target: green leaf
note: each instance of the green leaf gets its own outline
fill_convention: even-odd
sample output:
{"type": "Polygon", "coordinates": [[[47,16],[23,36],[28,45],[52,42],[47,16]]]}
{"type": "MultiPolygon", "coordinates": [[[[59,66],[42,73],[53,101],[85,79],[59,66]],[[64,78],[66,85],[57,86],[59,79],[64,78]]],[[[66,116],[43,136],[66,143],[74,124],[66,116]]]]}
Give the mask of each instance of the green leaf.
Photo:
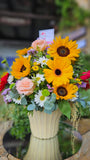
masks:
{"type": "Polygon", "coordinates": [[[87,105],[90,105],[90,101],[87,101],[87,105]]]}
{"type": "Polygon", "coordinates": [[[30,99],[34,99],[34,95],[32,94],[30,95],[29,96],[30,99]]]}
{"type": "Polygon", "coordinates": [[[27,105],[27,101],[25,97],[24,96],[21,100],[21,105],[27,105]]]}
{"type": "Polygon", "coordinates": [[[71,112],[71,108],[69,102],[67,101],[62,101],[58,104],[59,106],[59,108],[62,113],[66,116],[68,116],[66,117],[70,119],[71,112]]]}
{"type": "Polygon", "coordinates": [[[50,114],[53,112],[49,110],[44,110],[45,113],[50,114]]]}
{"type": "Polygon", "coordinates": [[[48,99],[46,102],[45,100],[44,107],[46,110],[51,110],[53,111],[55,108],[55,104],[50,102],[48,99]]]}
{"type": "Polygon", "coordinates": [[[6,58],[0,62],[2,63],[2,64],[7,62],[6,58]]]}
{"type": "Polygon", "coordinates": [[[9,66],[6,58],[0,62],[3,64],[5,64],[9,69],[9,66]]]}
{"type": "Polygon", "coordinates": [[[52,93],[51,95],[50,102],[55,103],[56,99],[56,94],[52,93]]]}
{"type": "Polygon", "coordinates": [[[17,90],[15,93],[11,91],[9,91],[9,93],[12,99],[13,98],[18,99],[20,95],[17,93],[17,90]]]}
{"type": "Polygon", "coordinates": [[[81,105],[85,108],[86,106],[86,102],[84,100],[80,100],[81,105]]]}
{"type": "Polygon", "coordinates": [[[79,81],[72,79],[69,81],[72,83],[78,83],[79,81]]]}
{"type": "Polygon", "coordinates": [[[50,58],[50,55],[46,55],[46,58],[50,58]]]}
{"type": "Polygon", "coordinates": [[[86,103],[83,99],[87,97],[82,97],[84,98],[78,98],[77,100],[81,105],[81,106],[85,108],[86,107],[86,103]]]}
{"type": "Polygon", "coordinates": [[[32,100],[32,104],[28,105],[27,110],[30,111],[34,110],[36,106],[34,102],[32,100]]]}
{"type": "Polygon", "coordinates": [[[15,85],[15,83],[12,83],[9,88],[12,89],[15,85]]]}
{"type": "Polygon", "coordinates": [[[43,70],[41,68],[39,71],[39,74],[43,74],[43,70]]]}

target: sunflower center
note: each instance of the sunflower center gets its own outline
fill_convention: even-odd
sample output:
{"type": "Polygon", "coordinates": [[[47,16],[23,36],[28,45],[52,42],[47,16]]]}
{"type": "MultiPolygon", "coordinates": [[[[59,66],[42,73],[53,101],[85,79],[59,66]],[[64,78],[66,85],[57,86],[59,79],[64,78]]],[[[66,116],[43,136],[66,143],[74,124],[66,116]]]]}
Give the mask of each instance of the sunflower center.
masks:
{"type": "Polygon", "coordinates": [[[63,46],[59,47],[58,46],[57,51],[58,55],[62,57],[65,57],[70,54],[70,52],[68,48],[63,46]]]}
{"type": "Polygon", "coordinates": [[[26,70],[26,67],[23,65],[20,70],[20,72],[22,72],[26,70]]]}
{"type": "Polygon", "coordinates": [[[55,72],[56,75],[60,75],[61,73],[62,72],[58,69],[56,69],[55,72]]]}
{"type": "Polygon", "coordinates": [[[46,98],[43,96],[44,95],[40,96],[40,100],[42,101],[46,98]]]}
{"type": "Polygon", "coordinates": [[[58,87],[57,90],[58,95],[61,96],[66,96],[67,94],[67,90],[63,87],[58,87]]]}

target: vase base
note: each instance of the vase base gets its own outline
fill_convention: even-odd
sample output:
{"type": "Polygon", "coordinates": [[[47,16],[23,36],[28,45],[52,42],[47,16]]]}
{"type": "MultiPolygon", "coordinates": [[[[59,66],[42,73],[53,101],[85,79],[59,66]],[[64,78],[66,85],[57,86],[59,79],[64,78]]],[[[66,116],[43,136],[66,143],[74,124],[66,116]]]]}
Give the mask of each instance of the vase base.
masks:
{"type": "MultiPolygon", "coordinates": [[[[29,148],[27,147],[30,146],[31,142],[35,144],[33,144],[32,153],[33,155],[31,156],[34,156],[36,152],[34,152],[36,148],[37,154],[35,158],[39,160],[38,158],[36,158],[40,155],[41,156],[49,156],[47,154],[48,150],[50,154],[51,153],[51,156],[54,152],[54,156],[51,157],[54,157],[55,155],[58,159],[57,155],[59,155],[59,149],[62,156],[62,160],[63,159],[67,158],[71,156],[77,152],[78,152],[82,144],[82,138],[80,134],[76,131],[73,131],[71,125],[68,125],[70,124],[60,122],[59,126],[59,131],[57,135],[53,138],[47,139],[42,140],[38,138],[32,138],[36,141],[32,142],[31,139],[32,135],[30,134],[27,135],[24,141],[20,139],[17,140],[16,138],[11,136],[10,133],[11,132],[7,132],[3,138],[3,143],[4,147],[7,151],[10,154],[18,158],[23,159],[24,159],[25,155],[29,148]],[[71,138],[72,134],[75,138],[75,142],[74,147],[75,149],[73,153],[72,151],[72,147],[71,138]],[[46,145],[46,143],[48,143],[47,146],[45,146],[45,154],[43,154],[44,150],[44,145],[46,145]],[[38,151],[41,144],[40,152],[41,150],[41,155],[38,151]],[[12,145],[13,147],[10,146],[12,145]],[[53,153],[52,151],[53,149],[53,153]],[[58,154],[57,152],[58,150],[58,154]],[[10,145],[7,145],[8,144],[10,145]],[[50,151],[51,149],[51,152],[50,151]]],[[[40,159],[41,160],[44,160],[44,158],[40,159]]],[[[59,160],[57,159],[53,158],[55,159],[54,160],[59,160]]],[[[33,158],[29,159],[31,160],[33,158]]],[[[46,157],[45,158],[45,160],[46,160],[46,157]]],[[[53,160],[52,158],[50,160],[52,159],[53,160]]]]}

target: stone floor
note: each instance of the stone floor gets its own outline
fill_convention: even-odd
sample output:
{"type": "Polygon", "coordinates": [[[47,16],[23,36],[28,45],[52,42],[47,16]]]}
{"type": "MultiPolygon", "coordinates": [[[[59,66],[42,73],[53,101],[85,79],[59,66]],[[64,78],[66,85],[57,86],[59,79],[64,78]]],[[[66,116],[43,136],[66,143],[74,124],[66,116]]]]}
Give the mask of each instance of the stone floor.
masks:
{"type": "MultiPolygon", "coordinates": [[[[78,125],[78,130],[81,135],[83,135],[87,132],[90,131],[90,119],[86,118],[82,118],[81,120],[80,118],[79,127],[78,125]]],[[[67,124],[71,125],[73,124],[69,121],[65,121],[65,123],[69,123],[67,124]]]]}
{"type": "Polygon", "coordinates": [[[71,157],[66,159],[67,160],[90,160],[90,131],[89,131],[82,136],[83,140],[82,145],[78,153],[71,157]]]}
{"type": "Polygon", "coordinates": [[[6,132],[11,128],[12,124],[12,122],[10,121],[6,121],[8,122],[0,122],[0,160],[18,160],[18,159],[7,153],[7,152],[3,146],[3,137],[6,132]]]}
{"type": "MultiPolygon", "coordinates": [[[[87,120],[85,121],[83,126],[84,126],[87,128],[85,129],[84,129],[84,133],[83,131],[83,129],[81,129],[82,133],[83,133],[85,134],[83,134],[82,135],[83,141],[82,145],[78,153],[77,153],[73,156],[69,158],[65,159],[68,160],[90,160],[90,130],[86,127],[86,123],[90,126],[89,123],[87,123],[87,120]]],[[[12,124],[12,122],[10,121],[6,121],[8,122],[0,122],[0,160],[20,160],[14,157],[8,153],[7,152],[3,146],[3,137],[4,135],[7,131],[8,130],[11,128],[12,124]]],[[[88,121],[90,122],[90,120],[88,121]]]]}

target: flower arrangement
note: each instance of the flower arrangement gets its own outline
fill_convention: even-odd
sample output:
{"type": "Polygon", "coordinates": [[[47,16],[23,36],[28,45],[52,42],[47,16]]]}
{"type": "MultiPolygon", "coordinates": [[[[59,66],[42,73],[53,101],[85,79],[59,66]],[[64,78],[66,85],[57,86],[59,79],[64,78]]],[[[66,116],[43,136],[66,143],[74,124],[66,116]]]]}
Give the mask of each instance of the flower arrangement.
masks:
{"type": "MultiPolygon", "coordinates": [[[[85,78],[84,80],[85,75],[81,76],[81,71],[82,70],[78,69],[79,63],[80,49],[77,49],[78,45],[77,46],[76,41],[69,40],[69,37],[64,38],[66,39],[61,39],[61,37],[59,37],[50,44],[48,44],[45,40],[39,39],[34,41],[30,47],[20,50],[16,51],[17,55],[17,58],[16,58],[8,72],[3,76],[2,77],[0,83],[0,91],[4,90],[2,94],[6,103],[13,103],[25,106],[30,113],[34,110],[39,111],[37,110],[43,111],[49,114],[51,114],[55,109],[59,108],[63,114],[70,118],[71,112],[71,107],[69,102],[73,102],[77,101],[81,103],[83,105],[79,97],[78,91],[80,87],[85,87],[86,83],[84,82],[85,78]]],[[[3,59],[2,63],[6,63],[7,66],[7,61],[3,59]]],[[[89,75],[90,78],[90,71],[88,71],[88,75],[86,73],[87,77],[89,75]]]]}

